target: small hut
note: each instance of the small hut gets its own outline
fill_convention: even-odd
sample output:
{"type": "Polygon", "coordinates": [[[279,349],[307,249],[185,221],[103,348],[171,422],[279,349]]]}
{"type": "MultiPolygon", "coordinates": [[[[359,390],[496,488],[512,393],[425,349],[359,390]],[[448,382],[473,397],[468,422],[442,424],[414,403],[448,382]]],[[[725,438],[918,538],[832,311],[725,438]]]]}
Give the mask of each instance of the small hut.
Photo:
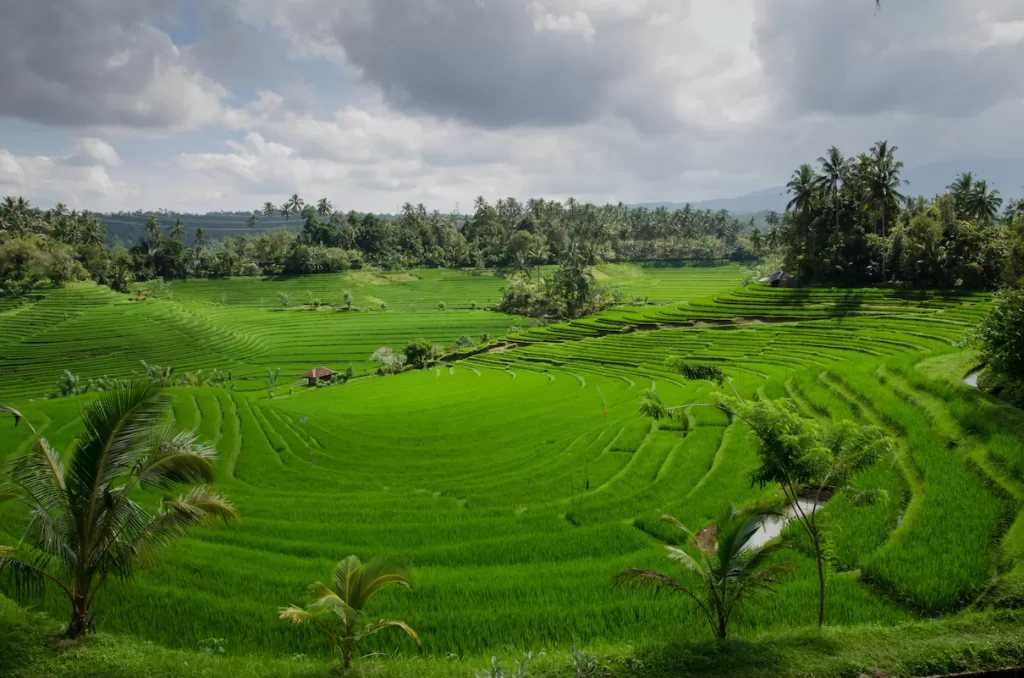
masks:
{"type": "Polygon", "coordinates": [[[325,367],[316,367],[302,374],[302,378],[308,378],[308,386],[316,386],[318,380],[325,381],[329,381],[336,373],[335,371],[325,367]]]}
{"type": "Polygon", "coordinates": [[[780,270],[770,275],[759,280],[758,282],[768,284],[772,287],[781,287],[786,288],[795,287],[796,279],[792,275],[780,270]]]}

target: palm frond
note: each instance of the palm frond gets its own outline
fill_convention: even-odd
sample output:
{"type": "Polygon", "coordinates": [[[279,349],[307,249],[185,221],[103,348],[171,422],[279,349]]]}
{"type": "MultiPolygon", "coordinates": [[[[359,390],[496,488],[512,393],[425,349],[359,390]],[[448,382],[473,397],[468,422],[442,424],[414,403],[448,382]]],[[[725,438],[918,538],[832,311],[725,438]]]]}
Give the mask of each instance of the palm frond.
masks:
{"type": "Polygon", "coordinates": [[[362,572],[362,564],[359,558],[355,555],[350,555],[339,562],[335,569],[333,576],[335,591],[340,598],[351,604],[355,597],[359,588],[359,582],[362,572]]]}
{"type": "Polygon", "coordinates": [[[417,645],[423,647],[415,631],[404,622],[395,620],[381,620],[376,623],[366,627],[355,637],[357,641],[374,634],[386,628],[393,627],[399,628],[407,634],[415,641],[417,645]]]}
{"type": "Polygon", "coordinates": [[[90,522],[95,509],[95,503],[102,488],[114,480],[130,473],[136,460],[137,450],[146,448],[153,427],[159,425],[171,401],[148,382],[137,382],[127,388],[106,391],[82,409],[85,431],[76,442],[75,451],[67,475],[67,484],[70,495],[76,498],[78,509],[90,522]]]}
{"type": "Polygon", "coordinates": [[[415,572],[405,560],[393,555],[376,556],[364,565],[359,583],[360,584],[357,598],[349,603],[357,609],[362,609],[377,592],[386,586],[394,584],[413,590],[415,583],[415,572]]]}
{"type": "Polygon", "coordinates": [[[214,479],[214,462],[216,458],[215,450],[199,442],[196,435],[190,431],[176,431],[169,425],[155,430],[147,450],[139,457],[137,474],[138,482],[167,492],[176,484],[212,483],[214,479]]]}
{"type": "Polygon", "coordinates": [[[65,480],[65,471],[59,456],[50,446],[45,438],[39,438],[29,452],[13,460],[9,465],[8,480],[18,491],[13,493],[6,489],[4,494],[11,493],[20,495],[30,507],[38,506],[47,511],[69,510],[69,502],[65,480]]]}
{"type": "Polygon", "coordinates": [[[13,547],[0,547],[0,588],[10,594],[16,599],[23,602],[33,598],[40,598],[45,590],[46,581],[52,578],[41,568],[27,562],[16,556],[13,547]]]}
{"type": "Polygon", "coordinates": [[[287,607],[278,609],[279,619],[289,621],[295,624],[306,624],[313,620],[313,616],[307,611],[293,604],[287,607]]]}

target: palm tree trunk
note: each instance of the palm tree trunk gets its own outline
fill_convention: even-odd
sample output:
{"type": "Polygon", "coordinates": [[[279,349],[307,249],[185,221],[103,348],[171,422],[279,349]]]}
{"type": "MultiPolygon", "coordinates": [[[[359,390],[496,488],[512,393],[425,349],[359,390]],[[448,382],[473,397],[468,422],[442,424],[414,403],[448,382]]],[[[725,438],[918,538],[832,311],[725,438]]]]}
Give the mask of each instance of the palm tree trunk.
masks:
{"type": "Polygon", "coordinates": [[[84,635],[89,632],[91,625],[91,614],[86,596],[81,596],[77,595],[72,597],[72,614],[66,635],[70,639],[76,639],[84,635]]]}
{"type": "Polygon", "coordinates": [[[345,640],[344,657],[344,668],[348,669],[351,664],[353,648],[352,647],[353,638],[351,629],[348,629],[345,640]]]}

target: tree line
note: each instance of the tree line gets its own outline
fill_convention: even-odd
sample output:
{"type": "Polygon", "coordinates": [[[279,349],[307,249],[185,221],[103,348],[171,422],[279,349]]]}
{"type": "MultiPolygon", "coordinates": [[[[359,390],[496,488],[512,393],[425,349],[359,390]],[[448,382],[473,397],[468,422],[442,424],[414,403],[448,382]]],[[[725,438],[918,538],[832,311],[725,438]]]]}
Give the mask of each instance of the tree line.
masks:
{"type": "Polygon", "coordinates": [[[770,213],[765,219],[771,228],[751,235],[751,244],[760,257],[779,257],[782,267],[796,276],[799,283],[848,287],[871,285],[902,285],[926,288],[996,289],[1005,284],[1013,284],[1024,275],[1024,200],[1005,201],[987,182],[968,173],[959,174],[942,194],[929,198],[904,194],[903,163],[896,158],[897,147],[880,140],[867,152],[849,158],[834,146],[813,166],[805,163],[796,170],[787,185],[790,200],[784,214],[770,213]]]}
{"type": "Polygon", "coordinates": [[[62,203],[49,210],[38,209],[23,198],[8,197],[0,203],[0,280],[8,296],[42,284],[59,285],[88,278],[124,292],[133,281],[211,277],[328,273],[371,266],[393,269],[420,267],[459,267],[500,268],[521,273],[581,256],[585,261],[672,259],[682,260],[719,259],[752,260],[750,242],[741,236],[753,226],[723,211],[634,207],[531,199],[524,203],[510,197],[492,204],[478,197],[472,215],[445,214],[407,203],[397,216],[340,212],[324,197],[309,205],[296,193],[278,207],[269,202],[247,218],[251,233],[215,240],[201,227],[192,230],[179,216],[170,227],[162,227],[156,213],[148,214],[144,232],[134,243],[107,245],[105,228],[95,214],[68,210],[62,203]],[[295,217],[301,227],[258,231],[261,217],[295,217]]]}

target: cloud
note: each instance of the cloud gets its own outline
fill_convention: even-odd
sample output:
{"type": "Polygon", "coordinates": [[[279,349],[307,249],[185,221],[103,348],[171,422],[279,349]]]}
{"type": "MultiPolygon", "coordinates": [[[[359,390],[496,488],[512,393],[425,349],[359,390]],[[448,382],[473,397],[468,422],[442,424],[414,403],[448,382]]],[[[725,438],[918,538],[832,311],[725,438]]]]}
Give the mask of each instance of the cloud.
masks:
{"type": "Polygon", "coordinates": [[[7,195],[25,195],[30,197],[38,204],[53,204],[59,201],[78,206],[85,206],[125,196],[131,192],[131,186],[112,178],[108,170],[119,163],[118,155],[112,147],[101,139],[85,138],[78,140],[69,154],[62,156],[18,156],[5,149],[0,149],[0,193],[7,195]]]}
{"type": "Polygon", "coordinates": [[[989,0],[983,4],[957,0],[934,0],[925,7],[917,3],[885,2],[881,13],[864,12],[864,2],[822,2],[818,0],[767,0],[757,6],[756,45],[766,73],[775,86],[780,117],[821,113],[845,116],[859,116],[883,113],[909,113],[932,117],[960,117],[973,115],[1010,98],[1020,100],[1024,94],[1024,34],[1017,25],[1024,17],[1024,5],[1017,0],[989,0]]]}
{"type": "Polygon", "coordinates": [[[168,3],[157,0],[32,0],[28,2],[6,2],[0,29],[0,91],[0,115],[56,126],[79,128],[102,127],[154,130],[169,128],[196,128],[216,121],[228,90],[182,62],[180,51],[166,33],[153,26],[155,21],[165,16],[168,3]]]}

